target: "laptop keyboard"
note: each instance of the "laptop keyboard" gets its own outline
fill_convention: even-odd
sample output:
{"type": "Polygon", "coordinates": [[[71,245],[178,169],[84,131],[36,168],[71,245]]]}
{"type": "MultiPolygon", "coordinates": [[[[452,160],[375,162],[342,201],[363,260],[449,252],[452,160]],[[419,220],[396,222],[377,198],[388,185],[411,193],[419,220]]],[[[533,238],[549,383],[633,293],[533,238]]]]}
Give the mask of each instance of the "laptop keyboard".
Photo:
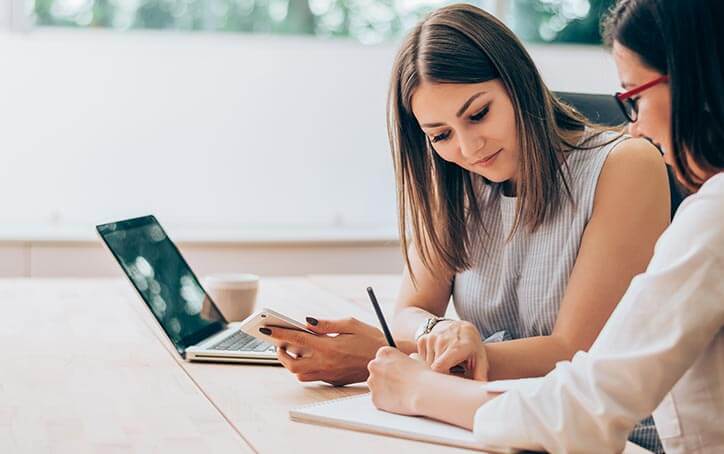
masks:
{"type": "Polygon", "coordinates": [[[213,350],[234,351],[247,351],[262,352],[273,349],[273,345],[258,339],[241,331],[238,331],[210,348],[213,350]]]}

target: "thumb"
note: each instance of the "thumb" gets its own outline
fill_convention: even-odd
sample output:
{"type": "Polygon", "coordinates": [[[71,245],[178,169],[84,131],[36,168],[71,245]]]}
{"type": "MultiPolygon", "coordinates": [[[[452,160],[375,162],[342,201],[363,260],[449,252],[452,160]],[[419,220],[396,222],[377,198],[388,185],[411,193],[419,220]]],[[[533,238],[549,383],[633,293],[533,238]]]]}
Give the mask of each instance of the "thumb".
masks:
{"type": "Polygon", "coordinates": [[[308,328],[318,334],[352,334],[358,332],[363,323],[354,318],[336,319],[315,319],[311,317],[306,317],[308,328]]]}
{"type": "Polygon", "coordinates": [[[485,355],[479,355],[475,358],[475,362],[473,370],[473,379],[479,381],[488,381],[488,374],[489,364],[485,355]]]}

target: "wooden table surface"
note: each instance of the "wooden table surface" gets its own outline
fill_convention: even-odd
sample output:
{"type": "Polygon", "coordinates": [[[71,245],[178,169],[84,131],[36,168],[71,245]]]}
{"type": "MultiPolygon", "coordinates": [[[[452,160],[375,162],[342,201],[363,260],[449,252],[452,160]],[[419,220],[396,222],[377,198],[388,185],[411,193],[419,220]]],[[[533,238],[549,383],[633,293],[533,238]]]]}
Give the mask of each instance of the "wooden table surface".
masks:
{"type": "Polygon", "coordinates": [[[72,453],[95,452],[111,453],[214,452],[254,452],[252,448],[213,406],[137,314],[141,303],[126,283],[119,280],[0,280],[0,305],[3,314],[0,331],[3,361],[0,367],[0,453],[72,453]]]}
{"type": "MultiPolygon", "coordinates": [[[[0,452],[201,453],[287,452],[312,453],[400,452],[406,450],[422,453],[470,451],[381,436],[293,422],[288,418],[288,411],[298,406],[367,392],[365,384],[335,388],[321,383],[301,384],[282,367],[269,366],[192,363],[181,361],[128,282],[120,279],[96,280],[29,280],[0,280],[0,304],[4,315],[0,330],[4,362],[0,370],[0,452]]],[[[357,317],[370,323],[377,323],[366,299],[365,287],[373,285],[386,313],[390,312],[400,278],[396,275],[366,276],[312,276],[300,278],[263,278],[256,306],[276,309],[302,321],[307,314],[319,317],[357,317]]]]}

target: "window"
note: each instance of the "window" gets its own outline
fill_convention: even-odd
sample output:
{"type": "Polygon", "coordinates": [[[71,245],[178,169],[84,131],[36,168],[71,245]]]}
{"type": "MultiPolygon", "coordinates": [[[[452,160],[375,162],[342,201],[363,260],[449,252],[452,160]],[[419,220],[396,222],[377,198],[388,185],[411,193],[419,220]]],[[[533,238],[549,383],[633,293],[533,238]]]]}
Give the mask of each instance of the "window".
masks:
{"type": "MultiPolygon", "coordinates": [[[[426,13],[450,1],[431,0],[196,0],[35,0],[31,11],[34,24],[45,26],[102,27],[121,29],[166,29],[264,33],[268,34],[311,35],[323,37],[350,37],[365,43],[377,43],[396,37],[416,22],[426,13]]],[[[489,1],[472,2],[480,7],[486,7],[489,1]]]]}
{"type": "Polygon", "coordinates": [[[518,36],[527,41],[536,42],[578,43],[583,44],[601,44],[600,21],[602,15],[613,6],[615,0],[514,0],[509,23],[518,36]]]}
{"type": "MultiPolygon", "coordinates": [[[[111,28],[121,30],[138,29],[154,29],[195,30],[293,35],[309,35],[323,37],[347,37],[369,44],[383,42],[396,38],[431,10],[454,1],[444,0],[27,0],[30,22],[38,26],[89,27],[111,28]]],[[[493,12],[502,18],[525,40],[535,42],[600,43],[599,22],[601,13],[611,6],[614,0],[481,0],[468,2],[493,12]]]]}

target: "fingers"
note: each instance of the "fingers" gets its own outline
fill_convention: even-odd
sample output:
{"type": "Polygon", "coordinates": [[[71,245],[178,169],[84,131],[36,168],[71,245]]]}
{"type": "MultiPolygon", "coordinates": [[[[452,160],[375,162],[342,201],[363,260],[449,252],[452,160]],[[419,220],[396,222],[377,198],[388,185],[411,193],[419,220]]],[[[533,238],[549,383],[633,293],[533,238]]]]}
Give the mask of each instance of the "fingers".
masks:
{"type": "Polygon", "coordinates": [[[316,372],[296,374],[296,376],[299,382],[306,382],[321,381],[322,379],[319,374],[319,373],[315,371],[316,372]]]}
{"type": "Polygon", "coordinates": [[[295,367],[294,363],[298,359],[293,357],[283,348],[277,348],[277,357],[281,364],[288,370],[292,371],[295,367]]]}
{"type": "Polygon", "coordinates": [[[353,317],[341,319],[316,319],[312,317],[307,317],[306,319],[309,329],[319,334],[351,334],[359,332],[366,325],[353,317]]]}
{"type": "Polygon", "coordinates": [[[404,357],[408,356],[395,348],[387,346],[385,346],[378,349],[376,355],[374,359],[368,363],[368,370],[372,372],[372,368],[377,367],[381,365],[386,361],[399,355],[404,357]]]}
{"type": "Polygon", "coordinates": [[[475,359],[475,363],[473,369],[473,379],[480,381],[488,381],[488,375],[489,365],[486,353],[483,346],[482,352],[477,355],[475,359]]]}
{"type": "Polygon", "coordinates": [[[367,382],[369,386],[370,381],[373,380],[376,375],[379,365],[376,359],[371,360],[367,365],[368,374],[368,378],[367,382]]]}
{"type": "Polygon", "coordinates": [[[295,358],[289,354],[285,348],[277,348],[277,356],[282,365],[293,374],[297,376],[295,377],[301,382],[317,381],[321,379],[320,375],[316,369],[316,363],[308,357],[301,358],[295,358]]]}
{"type": "Polygon", "coordinates": [[[276,341],[298,346],[313,349],[319,346],[320,339],[313,335],[301,331],[277,327],[272,328],[268,327],[264,327],[259,330],[262,334],[270,337],[276,341]]]}
{"type": "Polygon", "coordinates": [[[296,375],[297,374],[306,372],[306,361],[302,358],[296,358],[290,355],[285,348],[277,348],[277,357],[281,364],[288,370],[292,373],[296,375]]]}
{"type": "Polygon", "coordinates": [[[444,373],[449,373],[450,369],[457,365],[466,361],[471,356],[471,352],[467,349],[460,345],[456,345],[446,350],[438,357],[434,360],[430,366],[434,371],[444,373]]]}
{"type": "Polygon", "coordinates": [[[408,359],[407,355],[395,348],[387,346],[378,349],[375,358],[367,364],[367,369],[369,373],[368,381],[378,375],[393,362],[400,358],[408,359]]]}
{"type": "Polygon", "coordinates": [[[419,359],[424,362],[430,367],[437,357],[444,351],[447,344],[446,342],[437,336],[431,335],[425,335],[420,338],[417,343],[419,359]]]}
{"type": "Polygon", "coordinates": [[[458,342],[459,338],[456,332],[452,331],[452,332],[447,331],[440,333],[433,333],[422,336],[418,341],[418,352],[421,358],[428,366],[432,366],[433,362],[445,351],[453,345],[458,342]]]}
{"type": "Polygon", "coordinates": [[[422,338],[425,342],[425,361],[428,366],[432,365],[436,358],[438,353],[437,351],[438,337],[433,335],[427,335],[422,338]]]}
{"type": "Polygon", "coordinates": [[[406,356],[397,349],[392,347],[386,346],[383,347],[379,348],[376,355],[376,358],[388,358],[397,355],[401,355],[406,356]]]}
{"type": "MultiPolygon", "coordinates": [[[[463,321],[446,321],[437,324],[432,332],[419,338],[417,344],[419,357],[433,370],[443,373],[450,373],[450,369],[475,357],[479,349],[480,337],[476,327],[471,323],[463,321]]],[[[466,370],[472,371],[471,367],[466,370]]],[[[484,373],[479,370],[479,374],[484,373]]]]}
{"type": "Polygon", "coordinates": [[[427,336],[423,336],[417,340],[418,359],[423,362],[427,364],[427,343],[425,337],[427,336]]]}
{"type": "Polygon", "coordinates": [[[481,365],[477,364],[476,365],[473,369],[472,379],[478,381],[487,381],[488,379],[488,372],[487,367],[479,366],[481,365]]]}

